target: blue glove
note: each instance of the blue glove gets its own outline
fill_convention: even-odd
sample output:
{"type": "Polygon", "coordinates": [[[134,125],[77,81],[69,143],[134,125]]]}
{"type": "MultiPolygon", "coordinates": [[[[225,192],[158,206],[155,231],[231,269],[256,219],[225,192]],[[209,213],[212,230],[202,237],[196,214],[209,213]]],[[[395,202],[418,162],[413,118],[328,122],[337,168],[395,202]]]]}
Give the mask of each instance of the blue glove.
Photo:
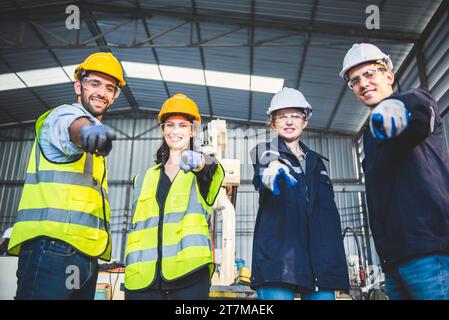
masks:
{"type": "Polygon", "coordinates": [[[262,172],[262,182],[268,189],[272,191],[275,196],[280,195],[279,182],[280,178],[284,179],[289,185],[293,187],[297,184],[297,180],[289,173],[288,167],[284,164],[276,162],[272,164],[262,172]]]}
{"type": "Polygon", "coordinates": [[[200,168],[205,162],[205,160],[204,156],[200,153],[193,151],[189,150],[185,150],[181,153],[181,157],[179,165],[182,170],[186,173],[194,169],[200,168]]]}
{"type": "Polygon", "coordinates": [[[397,99],[388,99],[381,102],[381,103],[372,110],[370,117],[370,129],[373,137],[383,140],[390,139],[399,135],[408,127],[409,113],[403,102],[397,99]]]}
{"type": "Polygon", "coordinates": [[[110,152],[112,148],[112,140],[115,140],[117,136],[116,135],[115,131],[106,125],[85,125],[80,130],[80,136],[81,146],[83,150],[92,154],[103,156],[107,156],[110,152]]]}

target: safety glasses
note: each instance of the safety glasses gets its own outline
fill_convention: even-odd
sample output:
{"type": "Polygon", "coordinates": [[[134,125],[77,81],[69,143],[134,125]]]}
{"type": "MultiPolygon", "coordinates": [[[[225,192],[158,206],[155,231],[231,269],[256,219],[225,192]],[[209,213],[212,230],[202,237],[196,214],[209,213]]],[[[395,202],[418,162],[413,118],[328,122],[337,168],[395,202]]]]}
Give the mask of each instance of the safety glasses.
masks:
{"type": "Polygon", "coordinates": [[[350,89],[353,90],[353,88],[359,85],[362,77],[368,80],[373,79],[375,75],[379,72],[384,72],[387,70],[384,68],[378,67],[380,68],[373,69],[369,69],[363,73],[359,76],[353,77],[353,78],[349,80],[347,84],[350,89]]]}
{"type": "Polygon", "coordinates": [[[164,129],[170,132],[178,128],[183,131],[187,131],[192,127],[192,123],[186,122],[180,122],[177,124],[173,122],[169,121],[162,123],[160,125],[163,131],[164,129]]]}
{"type": "Polygon", "coordinates": [[[120,87],[112,85],[113,84],[106,84],[101,81],[97,79],[86,77],[84,78],[83,78],[81,82],[82,84],[85,89],[95,91],[100,89],[104,91],[110,96],[114,96],[114,98],[118,98],[118,97],[120,93],[120,87]]]}
{"type": "Polygon", "coordinates": [[[306,119],[306,115],[304,113],[298,112],[297,113],[283,114],[280,115],[275,117],[275,120],[279,121],[281,123],[286,123],[290,118],[292,122],[293,122],[306,119]]]}

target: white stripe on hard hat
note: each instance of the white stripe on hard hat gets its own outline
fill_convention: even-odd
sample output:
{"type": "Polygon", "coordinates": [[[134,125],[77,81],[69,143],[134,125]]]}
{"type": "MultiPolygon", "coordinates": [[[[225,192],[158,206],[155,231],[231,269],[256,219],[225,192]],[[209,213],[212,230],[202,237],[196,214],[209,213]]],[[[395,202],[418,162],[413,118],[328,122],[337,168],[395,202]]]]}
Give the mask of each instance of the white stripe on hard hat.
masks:
{"type": "Polygon", "coordinates": [[[347,80],[345,76],[348,70],[358,65],[366,62],[379,60],[383,60],[388,68],[391,70],[393,69],[393,64],[389,56],[382,52],[379,48],[374,45],[367,43],[362,43],[360,44],[356,43],[349,49],[344,58],[343,63],[342,69],[339,74],[341,78],[347,80]]]}
{"type": "Polygon", "coordinates": [[[285,87],[277,92],[273,97],[271,101],[270,106],[267,111],[267,114],[270,115],[274,111],[286,108],[298,108],[305,109],[307,118],[311,118],[310,117],[312,113],[312,108],[310,104],[306,100],[303,94],[298,90],[291,88],[285,87]]]}

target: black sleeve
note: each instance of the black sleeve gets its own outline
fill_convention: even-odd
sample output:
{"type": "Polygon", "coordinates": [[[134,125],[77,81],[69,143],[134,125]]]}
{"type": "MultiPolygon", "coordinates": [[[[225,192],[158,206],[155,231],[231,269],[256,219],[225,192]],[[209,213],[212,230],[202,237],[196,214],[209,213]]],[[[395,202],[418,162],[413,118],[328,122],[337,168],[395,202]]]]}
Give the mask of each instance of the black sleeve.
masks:
{"type": "Polygon", "coordinates": [[[207,196],[209,192],[210,185],[212,181],[212,178],[217,168],[218,164],[218,162],[216,158],[208,155],[204,155],[205,159],[205,166],[201,171],[197,172],[193,172],[197,178],[197,180],[200,192],[203,198],[203,199],[207,199],[207,196]]]}
{"type": "Polygon", "coordinates": [[[412,89],[399,94],[395,94],[390,97],[391,98],[397,99],[403,102],[408,111],[410,116],[408,126],[404,132],[395,139],[397,144],[403,144],[404,146],[413,147],[421,142],[429,136],[441,121],[439,117],[438,108],[436,102],[430,94],[430,93],[422,89],[412,89]]]}

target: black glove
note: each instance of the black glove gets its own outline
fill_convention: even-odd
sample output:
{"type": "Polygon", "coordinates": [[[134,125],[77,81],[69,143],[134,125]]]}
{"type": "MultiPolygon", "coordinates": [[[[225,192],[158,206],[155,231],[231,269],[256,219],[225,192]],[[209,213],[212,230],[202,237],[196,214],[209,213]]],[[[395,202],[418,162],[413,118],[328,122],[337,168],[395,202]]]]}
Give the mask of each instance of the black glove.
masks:
{"type": "Polygon", "coordinates": [[[81,145],[84,151],[101,156],[107,156],[110,152],[112,148],[112,140],[115,140],[117,136],[116,135],[115,131],[106,125],[85,125],[80,130],[80,135],[81,145]]]}

